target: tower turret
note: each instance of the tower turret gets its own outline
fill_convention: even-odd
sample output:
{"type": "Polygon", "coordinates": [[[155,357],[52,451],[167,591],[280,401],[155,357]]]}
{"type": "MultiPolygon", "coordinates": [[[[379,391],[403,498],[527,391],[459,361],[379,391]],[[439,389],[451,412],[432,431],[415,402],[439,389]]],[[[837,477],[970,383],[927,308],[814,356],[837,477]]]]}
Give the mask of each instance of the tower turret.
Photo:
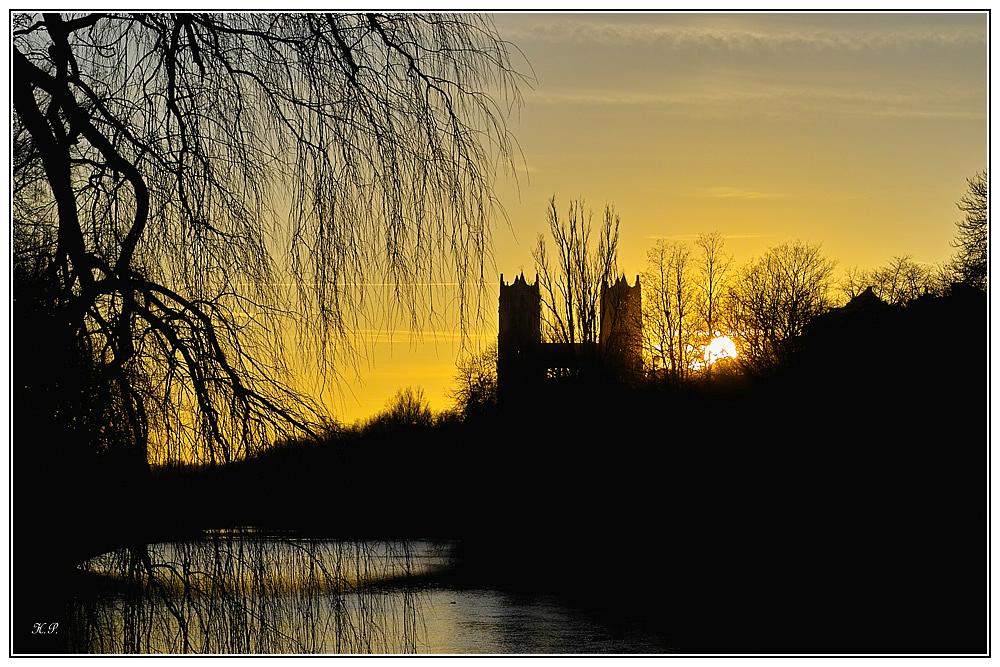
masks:
{"type": "Polygon", "coordinates": [[[541,341],[541,304],[537,275],[533,284],[528,284],[522,272],[509,286],[500,275],[497,372],[498,394],[501,401],[524,387],[540,380],[536,359],[541,341]]]}
{"type": "Polygon", "coordinates": [[[642,369],[642,343],[641,288],[638,274],[634,286],[629,287],[625,277],[621,276],[615,283],[602,285],[601,302],[600,341],[601,351],[606,367],[620,375],[639,374],[642,369]]]}

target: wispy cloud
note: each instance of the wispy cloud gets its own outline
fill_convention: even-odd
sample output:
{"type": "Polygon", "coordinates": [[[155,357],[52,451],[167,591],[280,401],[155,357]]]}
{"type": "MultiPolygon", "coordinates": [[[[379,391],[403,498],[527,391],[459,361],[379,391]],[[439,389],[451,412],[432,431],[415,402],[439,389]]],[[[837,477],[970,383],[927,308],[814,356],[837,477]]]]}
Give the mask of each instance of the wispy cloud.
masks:
{"type": "Polygon", "coordinates": [[[981,112],[974,109],[981,104],[968,92],[952,91],[935,96],[873,91],[767,85],[741,82],[737,85],[720,85],[716,88],[695,90],[679,87],[670,92],[627,90],[539,90],[531,94],[531,102],[552,105],[571,105],[660,106],[675,112],[702,115],[716,111],[747,113],[787,114],[821,110],[825,113],[851,116],[967,120],[986,119],[984,98],[981,112]]]}
{"type": "Polygon", "coordinates": [[[764,99],[768,96],[761,92],[719,89],[714,91],[681,91],[668,93],[646,92],[625,90],[539,90],[529,95],[531,103],[558,104],[613,105],[665,105],[700,106],[724,103],[732,103],[757,99],[764,99]]]}
{"type": "Polygon", "coordinates": [[[743,200],[758,200],[783,199],[798,196],[793,193],[767,190],[751,187],[725,186],[712,186],[686,189],[656,189],[652,190],[658,195],[664,195],[674,198],[683,198],[743,200]]]}
{"type": "Polygon", "coordinates": [[[710,187],[696,192],[693,196],[722,199],[740,199],[749,200],[768,199],[785,198],[790,195],[780,193],[759,191],[760,190],[726,187],[710,187]]]}
{"type": "Polygon", "coordinates": [[[886,108],[884,109],[868,109],[868,115],[889,118],[901,118],[955,120],[986,120],[986,111],[980,112],[953,110],[901,108],[886,108]]]}
{"type": "Polygon", "coordinates": [[[414,345],[461,342],[463,339],[468,342],[484,341],[496,335],[490,331],[486,333],[470,331],[465,334],[455,330],[427,329],[420,331],[416,331],[408,329],[370,329],[358,328],[348,332],[357,340],[369,343],[414,345]]]}
{"type": "Polygon", "coordinates": [[[562,17],[557,20],[524,21],[514,27],[505,29],[505,35],[514,40],[534,40],[558,43],[587,43],[601,45],[649,44],[680,48],[714,48],[732,50],[789,49],[797,48],[855,50],[898,48],[918,46],[945,46],[986,45],[985,20],[980,29],[970,26],[885,26],[881,28],[865,28],[841,22],[829,28],[801,25],[761,26],[763,18],[757,17],[757,25],[729,26],[683,25],[684,16],[677,24],[669,25],[670,15],[656,15],[647,23],[631,23],[610,21],[572,20],[562,17]]]}
{"type": "MultiPolygon", "coordinates": [[[[690,233],[686,234],[662,235],[645,235],[643,238],[647,240],[664,240],[687,241],[694,241],[698,239],[701,234],[690,233]]],[[[727,240],[749,239],[768,238],[774,236],[771,234],[759,234],[751,233],[749,234],[723,234],[721,237],[727,240]]]]}

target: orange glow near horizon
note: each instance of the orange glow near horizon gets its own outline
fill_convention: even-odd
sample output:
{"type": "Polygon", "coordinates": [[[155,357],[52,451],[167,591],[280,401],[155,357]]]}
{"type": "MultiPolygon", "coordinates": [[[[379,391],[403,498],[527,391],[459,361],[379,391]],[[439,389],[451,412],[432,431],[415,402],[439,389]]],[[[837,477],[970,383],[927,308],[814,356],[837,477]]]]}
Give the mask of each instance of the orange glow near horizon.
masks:
{"type": "MultiPolygon", "coordinates": [[[[645,270],[647,250],[659,239],[692,243],[699,233],[719,231],[736,268],[775,245],[796,240],[821,244],[824,255],[837,262],[837,279],[850,268],[873,269],[900,254],[932,266],[950,259],[960,199],[969,177],[987,166],[988,15],[984,13],[752,13],[647,13],[499,14],[494,18],[501,35],[524,53],[537,82],[523,88],[523,106],[509,121],[523,158],[515,178],[498,184],[496,194],[508,220],[492,220],[492,261],[485,267],[482,314],[469,332],[474,349],[495,341],[498,274],[535,273],[531,251],[546,228],[545,203],[555,194],[561,211],[570,199],[583,197],[598,219],[606,201],[622,216],[618,266],[629,277],[645,270]]],[[[452,407],[448,394],[461,346],[455,342],[458,319],[448,316],[433,327],[444,335],[371,341],[371,354],[326,403],[339,420],[349,423],[380,411],[397,388],[422,386],[434,411],[452,407]]]]}

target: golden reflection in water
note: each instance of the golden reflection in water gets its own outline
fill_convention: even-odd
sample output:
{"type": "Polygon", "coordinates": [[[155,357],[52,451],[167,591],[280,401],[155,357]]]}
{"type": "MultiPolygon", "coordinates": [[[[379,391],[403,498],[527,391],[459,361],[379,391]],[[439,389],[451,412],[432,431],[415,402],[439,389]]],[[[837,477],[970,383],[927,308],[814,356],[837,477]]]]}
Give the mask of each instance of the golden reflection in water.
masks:
{"type": "Polygon", "coordinates": [[[407,578],[431,573],[442,564],[443,558],[414,558],[409,544],[397,542],[332,542],[216,534],[200,541],[161,544],[109,553],[86,564],[85,569],[102,589],[102,596],[78,596],[71,612],[70,650],[89,653],[257,653],[414,653],[426,632],[420,619],[421,593],[406,582],[407,578]]]}
{"type": "Polygon", "coordinates": [[[490,588],[451,588],[440,575],[450,566],[450,546],[431,542],[353,542],[280,538],[239,531],[208,535],[199,540],[161,544],[110,553],[86,563],[85,572],[90,585],[76,595],[69,613],[69,650],[82,653],[306,654],[311,653],[374,654],[436,653],[666,653],[674,650],[669,634],[636,627],[625,619],[629,610],[616,607],[604,621],[567,604],[556,596],[535,592],[512,593],[490,588]]]}

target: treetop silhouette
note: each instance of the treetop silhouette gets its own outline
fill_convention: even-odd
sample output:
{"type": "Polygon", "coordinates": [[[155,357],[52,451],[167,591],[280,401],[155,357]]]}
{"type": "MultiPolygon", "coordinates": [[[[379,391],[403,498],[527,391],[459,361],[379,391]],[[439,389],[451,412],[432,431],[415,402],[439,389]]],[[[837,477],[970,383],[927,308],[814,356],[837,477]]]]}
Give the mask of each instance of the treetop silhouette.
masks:
{"type": "Polygon", "coordinates": [[[954,244],[956,251],[951,267],[955,277],[959,282],[981,289],[986,289],[988,274],[988,213],[989,209],[988,194],[988,176],[986,171],[982,171],[967,179],[968,189],[956,205],[965,214],[957,223],[958,230],[954,244]]]}

